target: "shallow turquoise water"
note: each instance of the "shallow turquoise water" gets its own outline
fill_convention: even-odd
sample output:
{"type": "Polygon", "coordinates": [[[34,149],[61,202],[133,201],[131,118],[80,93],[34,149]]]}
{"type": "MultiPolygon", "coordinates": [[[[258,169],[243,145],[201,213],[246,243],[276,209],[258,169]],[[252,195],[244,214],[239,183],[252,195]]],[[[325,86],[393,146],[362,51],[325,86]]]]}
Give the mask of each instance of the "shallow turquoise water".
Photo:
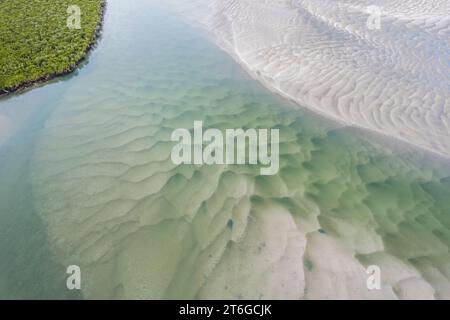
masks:
{"type": "MultiPolygon", "coordinates": [[[[109,1],[102,40],[87,64],[75,76],[0,102],[0,114],[9,121],[9,132],[0,148],[0,298],[315,298],[329,294],[317,292],[316,277],[327,274],[323,259],[315,254],[326,241],[335,241],[345,248],[346,256],[363,266],[375,263],[387,269],[386,293],[400,296],[405,289],[402,280],[421,276],[434,288],[436,298],[449,296],[450,262],[450,167],[446,161],[436,159],[417,150],[351,129],[339,127],[275,96],[247,76],[235,62],[211,43],[200,31],[185,24],[168,11],[150,1],[109,1]],[[171,133],[175,128],[190,128],[197,119],[212,128],[276,128],[280,130],[280,170],[277,176],[259,176],[259,166],[176,166],[170,161],[171,133]],[[80,265],[83,277],[81,291],[70,291],[65,287],[66,267],[73,264],[80,265]],[[391,269],[393,259],[399,266],[391,269]]],[[[339,280],[339,287],[351,282],[350,273],[339,280]]]]}

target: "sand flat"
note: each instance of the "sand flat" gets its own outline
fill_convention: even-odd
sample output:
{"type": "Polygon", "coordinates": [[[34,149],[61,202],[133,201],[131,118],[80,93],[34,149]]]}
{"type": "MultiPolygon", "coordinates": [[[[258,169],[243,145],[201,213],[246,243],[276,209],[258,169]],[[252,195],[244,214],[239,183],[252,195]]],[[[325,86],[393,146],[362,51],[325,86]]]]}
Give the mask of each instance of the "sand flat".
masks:
{"type": "Polygon", "coordinates": [[[200,0],[171,0],[185,17],[202,25],[213,34],[217,42],[266,85],[300,104],[345,124],[372,130],[410,143],[446,156],[450,156],[450,2],[443,0],[428,1],[412,0],[405,1],[363,0],[316,1],[310,0],[222,0],[218,1],[200,0]],[[374,24],[373,14],[380,12],[379,29],[374,24]]]}

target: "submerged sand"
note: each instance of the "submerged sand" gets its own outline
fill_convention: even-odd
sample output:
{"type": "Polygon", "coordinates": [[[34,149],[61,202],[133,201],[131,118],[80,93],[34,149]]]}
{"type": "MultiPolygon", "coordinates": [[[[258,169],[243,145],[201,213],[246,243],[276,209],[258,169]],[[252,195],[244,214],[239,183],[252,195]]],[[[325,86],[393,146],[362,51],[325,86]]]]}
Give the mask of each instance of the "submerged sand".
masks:
{"type": "MultiPolygon", "coordinates": [[[[102,42],[85,73],[71,80],[70,85],[57,92],[58,98],[39,102],[39,106],[56,104],[35,137],[30,162],[32,204],[45,226],[50,246],[64,277],[66,266],[76,264],[82,269],[82,294],[84,298],[285,299],[339,298],[450,298],[450,177],[449,168],[432,162],[421,153],[405,149],[403,154],[373,139],[368,139],[286,103],[249,79],[233,61],[195,30],[147,0],[110,0],[102,42]],[[260,176],[259,166],[176,166],[169,160],[173,144],[169,137],[176,128],[191,128],[194,120],[202,120],[206,126],[217,128],[280,128],[280,170],[277,176],[260,176]],[[381,290],[368,290],[366,268],[377,264],[381,269],[381,290]]],[[[18,178],[11,173],[9,180],[18,178]]]]}
{"type": "Polygon", "coordinates": [[[185,17],[202,25],[213,34],[217,42],[266,85],[300,104],[343,123],[368,129],[402,140],[443,155],[450,157],[450,3],[446,0],[423,1],[419,0],[397,0],[393,1],[377,0],[265,0],[171,0],[185,17]],[[374,18],[379,15],[379,29],[374,18]]]}

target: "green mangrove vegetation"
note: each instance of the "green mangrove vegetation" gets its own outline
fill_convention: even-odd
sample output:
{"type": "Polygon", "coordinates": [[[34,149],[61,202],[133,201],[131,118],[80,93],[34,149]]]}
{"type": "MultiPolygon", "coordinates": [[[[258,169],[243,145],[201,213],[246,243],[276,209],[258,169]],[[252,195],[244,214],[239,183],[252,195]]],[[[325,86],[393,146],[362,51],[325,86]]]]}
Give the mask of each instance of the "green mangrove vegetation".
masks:
{"type": "Polygon", "coordinates": [[[102,20],[104,4],[104,0],[0,0],[0,95],[10,92],[38,81],[47,80],[55,76],[67,73],[74,70],[79,62],[83,59],[95,40],[102,20]],[[78,6],[80,21],[79,28],[74,27],[72,17],[74,13],[71,6],[78,6]]]}

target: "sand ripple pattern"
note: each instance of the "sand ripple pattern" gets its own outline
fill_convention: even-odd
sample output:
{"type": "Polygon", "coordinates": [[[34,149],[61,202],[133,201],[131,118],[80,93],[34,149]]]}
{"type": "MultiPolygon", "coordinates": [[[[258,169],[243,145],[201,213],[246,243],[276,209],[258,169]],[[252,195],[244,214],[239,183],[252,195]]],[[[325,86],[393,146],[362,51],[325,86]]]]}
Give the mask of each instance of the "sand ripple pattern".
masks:
{"type": "Polygon", "coordinates": [[[202,24],[213,33],[220,44],[230,52],[265,84],[309,108],[350,125],[358,126],[391,136],[450,157],[450,2],[446,0],[320,0],[222,0],[218,1],[200,0],[173,0],[187,17],[202,24]],[[369,30],[368,25],[370,7],[376,5],[381,11],[380,29],[369,30]]]}
{"type": "Polygon", "coordinates": [[[103,43],[97,54],[102,57],[91,73],[75,79],[46,123],[36,144],[32,166],[34,205],[46,224],[53,251],[63,265],[76,264],[82,268],[84,298],[222,298],[226,299],[375,298],[450,298],[450,198],[450,173],[410,153],[401,156],[371,139],[365,139],[289,105],[254,82],[226,55],[192,29],[151,6],[148,1],[133,0],[127,1],[110,1],[103,43]],[[194,120],[202,120],[205,126],[217,128],[280,128],[280,173],[275,176],[259,176],[259,168],[251,166],[174,166],[170,160],[170,134],[175,128],[192,127],[194,120]],[[378,264],[383,270],[382,291],[367,291],[365,267],[378,264]],[[135,33],[127,33],[121,24],[131,25],[135,33]],[[122,50],[132,46],[137,50],[122,50]]]}

